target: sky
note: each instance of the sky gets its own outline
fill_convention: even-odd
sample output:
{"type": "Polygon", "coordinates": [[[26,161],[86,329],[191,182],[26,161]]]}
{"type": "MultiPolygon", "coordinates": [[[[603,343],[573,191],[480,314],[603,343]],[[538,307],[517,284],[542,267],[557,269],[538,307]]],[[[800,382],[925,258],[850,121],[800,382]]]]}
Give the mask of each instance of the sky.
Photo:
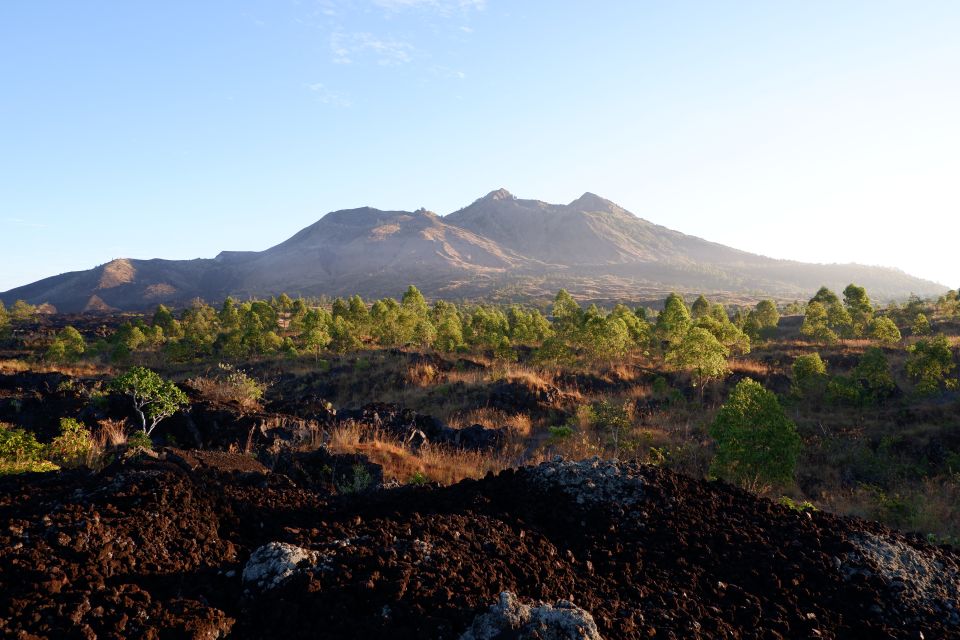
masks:
{"type": "Polygon", "coordinates": [[[779,258],[893,266],[956,288],[960,280],[960,2],[812,1],[799,2],[504,0],[60,0],[3,0],[0,4],[0,291],[66,271],[90,268],[118,257],[211,258],[222,250],[262,250],[285,239],[330,211],[361,206],[449,213],[502,186],[520,197],[563,203],[592,191],[653,222],[735,247],[779,258]]]}

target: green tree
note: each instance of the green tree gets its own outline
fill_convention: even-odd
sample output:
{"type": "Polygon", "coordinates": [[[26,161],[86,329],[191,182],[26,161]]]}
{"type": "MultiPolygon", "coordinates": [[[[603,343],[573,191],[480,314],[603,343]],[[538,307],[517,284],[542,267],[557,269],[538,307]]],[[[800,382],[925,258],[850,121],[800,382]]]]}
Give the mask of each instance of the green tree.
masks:
{"type": "Polygon", "coordinates": [[[779,311],[776,304],[773,300],[766,299],[757,303],[753,311],[756,315],[756,318],[762,330],[776,329],[779,323],[780,317],[779,311]]]}
{"type": "Polygon", "coordinates": [[[149,436],[160,422],[173,414],[188,403],[187,395],[172,382],[164,379],[152,370],[141,367],[135,367],[115,378],[110,384],[112,391],[128,396],[140,420],[142,432],[149,436]]]}
{"type": "Polygon", "coordinates": [[[627,329],[630,341],[633,347],[641,349],[647,349],[650,344],[651,327],[644,318],[640,318],[625,305],[618,303],[610,314],[610,318],[622,321],[627,329]]]}
{"type": "Polygon", "coordinates": [[[733,353],[743,355],[750,352],[751,341],[749,337],[732,323],[724,314],[721,321],[712,315],[708,316],[703,316],[695,321],[694,326],[705,329],[711,333],[716,339],[733,353]]]}
{"type": "Polygon", "coordinates": [[[854,336],[854,324],[851,315],[843,305],[838,302],[828,306],[827,311],[828,325],[833,332],[841,338],[850,338],[854,336]]]}
{"type": "Polygon", "coordinates": [[[889,362],[882,349],[875,347],[869,347],[864,353],[855,369],[854,376],[864,388],[868,396],[876,401],[889,396],[896,387],[889,362]]]}
{"type": "Polygon", "coordinates": [[[834,343],[838,338],[837,334],[831,329],[828,323],[828,314],[827,310],[821,302],[813,301],[808,304],[804,320],[800,330],[801,334],[815,341],[823,343],[834,343]]]}
{"type": "Polygon", "coordinates": [[[9,335],[10,331],[10,317],[2,301],[0,301],[0,340],[6,339],[9,335]]]}
{"type": "Polygon", "coordinates": [[[751,340],[761,340],[763,332],[763,327],[755,310],[751,310],[746,315],[742,323],[742,331],[751,340]]]}
{"type": "Polygon", "coordinates": [[[553,330],[560,340],[565,341],[569,344],[576,343],[583,316],[583,310],[573,297],[563,288],[556,294],[552,308],[553,324],[553,330]]]}
{"type": "Polygon", "coordinates": [[[692,319],[698,319],[709,314],[711,306],[708,300],[701,294],[698,297],[691,306],[690,311],[692,319]]]}
{"type": "Polygon", "coordinates": [[[954,357],[948,342],[945,336],[941,335],[931,339],[922,339],[908,349],[909,353],[906,364],[907,373],[916,382],[916,392],[922,395],[931,395],[938,392],[943,385],[948,389],[956,389],[959,381],[949,376],[955,369],[954,357]]]}
{"type": "Polygon", "coordinates": [[[693,377],[695,386],[699,388],[702,399],[704,386],[711,380],[721,377],[727,373],[727,361],[728,349],[723,345],[708,331],[700,327],[693,327],[678,341],[674,342],[668,349],[666,355],[666,362],[670,365],[682,370],[689,371],[693,377]]]}
{"type": "Polygon", "coordinates": [[[240,313],[236,304],[233,298],[228,296],[222,304],[218,314],[218,319],[221,330],[228,332],[238,329],[240,324],[240,313]]]}
{"type": "Polygon", "coordinates": [[[533,345],[542,343],[552,332],[549,323],[538,310],[527,311],[515,305],[507,311],[510,339],[512,343],[520,345],[533,345]]]}
{"type": "Polygon", "coordinates": [[[809,303],[817,302],[821,304],[826,308],[834,304],[839,303],[839,299],[835,293],[824,285],[817,292],[810,300],[809,303]]]}
{"type": "Polygon", "coordinates": [[[681,339],[687,332],[691,325],[690,314],[682,297],[675,293],[672,293],[666,298],[663,311],[658,315],[655,329],[657,337],[662,341],[671,344],[681,339]]]}
{"type": "Polygon", "coordinates": [[[329,313],[324,309],[310,309],[304,316],[302,322],[302,331],[299,338],[303,348],[313,353],[316,361],[319,361],[321,351],[331,343],[330,326],[332,319],[329,313]]]}
{"type": "Polygon", "coordinates": [[[867,334],[870,338],[886,344],[892,345],[899,343],[902,338],[901,334],[897,326],[893,320],[886,316],[880,316],[872,319],[868,326],[867,334]]]}
{"type": "Polygon", "coordinates": [[[581,335],[581,344],[589,356],[595,361],[619,358],[625,355],[631,342],[629,330],[623,320],[612,316],[606,317],[601,314],[589,314],[585,320],[581,335]]]}
{"type": "Polygon", "coordinates": [[[358,350],[362,348],[363,344],[348,321],[343,316],[337,316],[333,320],[330,330],[330,348],[334,351],[341,354],[358,350]]]}
{"type": "Polygon", "coordinates": [[[401,301],[401,306],[406,310],[418,318],[426,317],[429,310],[427,302],[421,292],[415,286],[410,285],[407,290],[403,295],[401,301]]]}
{"type": "Polygon", "coordinates": [[[440,319],[437,326],[436,336],[434,342],[434,348],[443,352],[451,353],[459,349],[464,346],[464,342],[462,328],[462,322],[456,310],[455,309],[450,312],[445,313],[440,319]]]}
{"type": "Polygon", "coordinates": [[[792,367],[793,378],[792,389],[796,395],[808,398],[820,397],[825,391],[828,379],[826,365],[818,353],[799,355],[794,361],[792,367]]]}
{"type": "Polygon", "coordinates": [[[86,350],[86,343],[82,335],[73,326],[68,326],[61,330],[49,346],[46,353],[46,358],[53,361],[62,362],[74,361],[80,358],[86,350]]]}
{"type": "Polygon", "coordinates": [[[738,383],[710,426],[709,433],[716,442],[716,454],[711,465],[711,474],[732,481],[743,483],[761,482],[777,485],[785,485],[792,481],[801,447],[801,440],[792,421],[787,418],[776,396],[754,380],[746,378],[738,383]]]}
{"type": "Polygon", "coordinates": [[[10,309],[9,314],[11,322],[15,324],[23,324],[31,322],[35,320],[37,316],[37,307],[22,300],[16,300],[10,309]]]}
{"type": "Polygon", "coordinates": [[[859,336],[863,335],[873,315],[874,311],[873,307],[864,287],[861,287],[851,283],[844,290],[844,304],[852,319],[853,331],[853,336],[859,336]]]}
{"type": "Polygon", "coordinates": [[[931,326],[927,317],[924,313],[918,313],[915,318],[912,325],[911,330],[912,335],[917,336],[925,336],[931,334],[931,326]]]}

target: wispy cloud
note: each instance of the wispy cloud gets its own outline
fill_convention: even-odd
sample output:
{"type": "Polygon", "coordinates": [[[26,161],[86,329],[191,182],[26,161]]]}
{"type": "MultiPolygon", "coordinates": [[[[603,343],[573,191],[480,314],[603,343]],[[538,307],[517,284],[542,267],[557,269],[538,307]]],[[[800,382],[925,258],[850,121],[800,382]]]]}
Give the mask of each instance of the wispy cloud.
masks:
{"type": "Polygon", "coordinates": [[[44,229],[51,228],[49,224],[34,221],[22,218],[14,217],[8,217],[2,219],[3,224],[21,228],[34,229],[44,229]]]}
{"type": "Polygon", "coordinates": [[[464,12],[474,10],[483,10],[486,5],[486,0],[373,0],[373,4],[383,9],[395,12],[412,9],[426,9],[447,15],[457,12],[464,12]]]}
{"type": "Polygon", "coordinates": [[[306,85],[313,95],[315,100],[320,103],[345,108],[349,108],[352,104],[350,97],[346,93],[329,89],[323,83],[314,83],[306,85]]]}
{"type": "Polygon", "coordinates": [[[373,57],[378,64],[386,66],[400,65],[411,61],[414,50],[413,45],[405,41],[386,38],[381,38],[366,32],[346,33],[337,31],[330,36],[330,46],[334,62],[340,64],[349,64],[364,57],[373,57]]]}

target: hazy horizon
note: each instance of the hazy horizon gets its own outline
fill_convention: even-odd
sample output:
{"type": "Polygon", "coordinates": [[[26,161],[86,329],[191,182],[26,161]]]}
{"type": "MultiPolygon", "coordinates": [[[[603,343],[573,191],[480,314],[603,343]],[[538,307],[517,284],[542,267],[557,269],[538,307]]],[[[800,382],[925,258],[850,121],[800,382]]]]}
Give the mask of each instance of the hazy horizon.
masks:
{"type": "Polygon", "coordinates": [[[960,227],[960,82],[960,5],[947,2],[879,6],[874,3],[732,6],[698,2],[559,6],[544,2],[509,4],[495,0],[320,0],[283,3],[251,0],[157,5],[9,2],[0,7],[0,50],[6,100],[0,101],[0,228],[4,237],[0,291],[121,257],[179,259],[214,256],[222,250],[261,250],[277,244],[330,211],[364,206],[449,213],[500,186],[521,197],[563,204],[591,191],[656,224],[753,253],[806,262],[884,265],[955,288],[960,280],[953,249],[960,227]]]}

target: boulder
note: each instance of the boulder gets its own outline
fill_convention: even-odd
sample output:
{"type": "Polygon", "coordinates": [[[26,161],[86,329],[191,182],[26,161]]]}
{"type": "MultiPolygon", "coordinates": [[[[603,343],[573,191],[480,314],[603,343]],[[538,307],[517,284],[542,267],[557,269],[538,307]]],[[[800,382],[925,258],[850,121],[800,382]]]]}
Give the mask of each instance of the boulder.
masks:
{"type": "Polygon", "coordinates": [[[515,594],[505,591],[500,594],[499,602],[491,607],[489,612],[476,617],[469,629],[461,635],[460,640],[493,640],[501,638],[514,638],[518,640],[603,640],[591,614],[566,600],[560,600],[552,604],[542,603],[532,606],[521,603],[515,594]]]}

